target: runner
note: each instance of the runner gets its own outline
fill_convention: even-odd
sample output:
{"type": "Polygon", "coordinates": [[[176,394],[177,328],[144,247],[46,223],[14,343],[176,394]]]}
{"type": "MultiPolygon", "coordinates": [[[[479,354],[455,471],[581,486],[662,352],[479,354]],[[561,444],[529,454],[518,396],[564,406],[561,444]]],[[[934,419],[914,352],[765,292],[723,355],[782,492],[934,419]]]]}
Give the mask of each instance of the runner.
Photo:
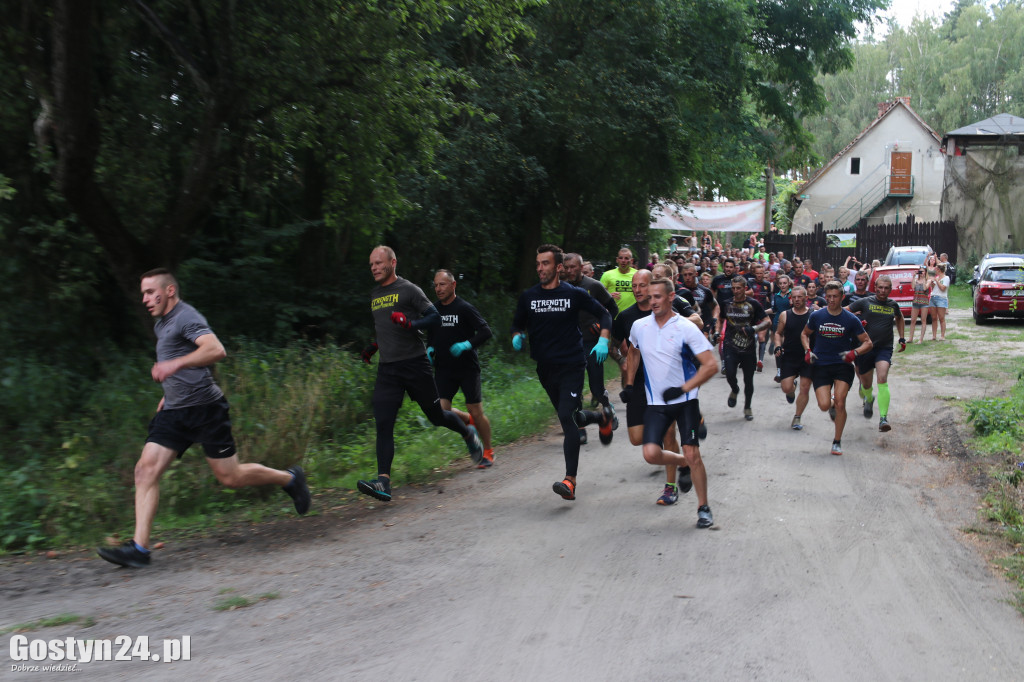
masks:
{"type": "Polygon", "coordinates": [[[674,295],[674,285],[669,279],[656,279],[650,287],[652,315],[642,318],[632,325],[630,336],[630,368],[636,368],[637,354],[644,360],[645,368],[643,375],[647,406],[644,413],[643,456],[648,463],[670,467],[689,466],[698,501],[698,528],[711,528],[713,520],[707,497],[707,474],[700,455],[698,433],[699,415],[698,388],[714,376],[717,369],[711,350],[711,346],[696,327],[673,311],[671,302],[674,295]],[[677,424],[682,435],[682,455],[664,449],[663,442],[666,434],[673,426],[677,424]]]}
{"type": "Polygon", "coordinates": [[[434,377],[443,410],[450,410],[466,424],[477,428],[484,447],[483,458],[476,468],[489,468],[494,462],[491,425],[482,408],[482,389],[480,365],[476,349],[493,336],[487,323],[475,307],[456,295],[457,282],[451,270],[441,269],[434,274],[434,289],[438,299],[436,307],[442,321],[438,326],[427,328],[428,346],[426,351],[428,359],[434,367],[434,377]],[[458,390],[462,390],[468,413],[452,409],[451,402],[458,390]]]}
{"type": "Polygon", "coordinates": [[[753,421],[752,400],[754,389],[755,356],[757,335],[770,326],[770,321],[761,305],[747,296],[746,279],[738,274],[733,280],[731,298],[724,307],[725,328],[723,342],[723,360],[725,367],[725,375],[731,389],[728,399],[728,407],[736,407],[739,388],[737,380],[737,366],[742,369],[744,377],[744,418],[748,421],[753,421]]]}
{"type": "Polygon", "coordinates": [[[804,287],[795,287],[790,293],[789,300],[792,307],[780,313],[775,333],[775,354],[779,368],[779,374],[782,390],[790,404],[796,403],[796,410],[790,426],[795,430],[802,430],[801,417],[808,402],[811,385],[811,366],[805,363],[805,355],[801,340],[802,331],[806,326],[810,312],[806,305],[806,291],[804,287]],[[799,395],[795,395],[797,378],[799,378],[799,395]]]}
{"type": "Polygon", "coordinates": [[[831,455],[842,455],[841,439],[847,418],[846,398],[855,376],[853,364],[857,357],[871,351],[872,343],[857,317],[841,307],[842,288],[840,283],[833,281],[825,285],[827,308],[812,312],[801,336],[802,345],[805,351],[805,361],[812,365],[812,380],[819,409],[828,411],[835,424],[831,455]],[[810,344],[812,334],[814,338],[813,351],[810,344]],[[852,348],[858,340],[861,345],[852,348]]]}
{"type": "Polygon", "coordinates": [[[607,357],[612,316],[597,301],[584,290],[560,281],[559,276],[564,254],[558,246],[546,244],[537,248],[536,265],[539,283],[520,294],[512,325],[512,346],[517,351],[521,350],[528,334],[530,342],[530,355],[537,363],[537,374],[556,411],[563,430],[563,448],[566,470],[565,479],[552,485],[554,492],[567,500],[576,500],[576,482],[580,445],[578,428],[599,422],[599,437],[602,444],[609,445],[613,437],[613,417],[610,407],[602,406],[601,412],[583,411],[581,397],[586,364],[579,327],[579,310],[587,309],[600,320],[601,338],[592,350],[601,364],[607,357]]]}
{"type": "MultiPolygon", "coordinates": [[[[765,265],[755,262],[751,267],[752,275],[747,278],[747,292],[748,296],[759,303],[767,313],[771,307],[770,297],[771,293],[771,284],[765,279],[765,265]]],[[[763,371],[763,359],[768,340],[769,330],[767,328],[758,333],[758,341],[756,371],[759,373],[763,371]]]]}
{"type": "Polygon", "coordinates": [[[177,280],[168,269],[155,269],[142,274],[140,282],[143,303],[155,320],[156,361],[151,370],[151,378],[162,385],[163,396],[149,425],[149,434],[135,469],[135,525],[133,537],[118,547],[99,547],[98,554],[105,560],[125,567],[138,568],[148,566],[152,558],[149,546],[152,523],[158,509],[160,481],[167,468],[195,442],[202,445],[209,466],[220,483],[231,488],[276,484],[292,497],[296,511],[301,515],[308,513],[311,499],[302,467],[294,466],[284,471],[253,463],[240,463],[232,431],[228,404],[220,387],[215,383],[210,367],[227,356],[224,348],[202,315],[192,306],[180,298],[177,280]]]}
{"type": "Polygon", "coordinates": [[[690,290],[695,300],[697,309],[700,315],[703,325],[702,331],[706,337],[710,337],[716,329],[720,309],[712,291],[697,280],[697,267],[692,262],[682,266],[682,284],[690,290]]]}
{"type": "MultiPolygon", "coordinates": [[[[777,347],[774,338],[781,313],[791,307],[790,299],[792,288],[792,284],[788,275],[778,274],[772,285],[771,305],[769,313],[772,317],[772,325],[771,332],[773,340],[770,352],[776,353],[777,347]]],[[[778,359],[776,354],[776,365],[777,370],[774,379],[776,383],[781,383],[781,377],[778,359]]]]}
{"type": "Polygon", "coordinates": [[[617,267],[604,272],[599,281],[608,291],[616,303],[619,313],[635,303],[632,293],[632,277],[636,270],[632,265],[633,257],[630,248],[621,248],[616,257],[617,267]]]}
{"type": "Polygon", "coordinates": [[[847,307],[857,300],[871,295],[867,288],[869,281],[869,273],[866,271],[857,271],[854,276],[854,291],[846,294],[843,301],[843,306],[847,307]]]}
{"type": "Polygon", "coordinates": [[[817,281],[812,280],[805,285],[805,287],[807,294],[807,304],[809,309],[813,311],[824,309],[827,305],[827,301],[819,292],[821,288],[818,285],[817,281]]]}
{"type": "Polygon", "coordinates": [[[399,410],[406,393],[416,401],[433,426],[443,426],[457,433],[464,439],[473,462],[478,465],[483,461],[483,446],[474,426],[466,425],[455,413],[442,409],[430,364],[418,331],[441,324],[440,315],[418,286],[396,275],[397,261],[394,250],[386,246],[377,246],[371,252],[369,260],[371,273],[377,285],[371,292],[371,309],[377,339],[362,352],[362,359],[369,364],[373,355],[379,350],[380,356],[372,401],[376,432],[377,477],[371,480],[359,480],[356,487],[360,492],[385,502],[392,501],[391,469],[395,453],[394,430],[399,410]]]}
{"type": "MultiPolygon", "coordinates": [[[[599,404],[610,408],[614,416],[615,410],[611,404],[605,385],[604,366],[596,361],[596,355],[591,353],[600,338],[600,329],[598,319],[586,310],[580,310],[579,325],[583,338],[583,344],[587,359],[587,376],[592,398],[590,407],[595,407],[599,404]]],[[[563,267],[566,281],[570,284],[584,289],[608,310],[613,319],[619,312],[615,301],[600,282],[582,274],[582,257],[575,253],[568,253],[563,256],[563,267]]],[[[587,434],[585,429],[578,429],[582,444],[587,443],[587,434]]],[[[616,417],[613,421],[613,431],[617,426],[618,421],[616,417]]]]}
{"type": "Polygon", "coordinates": [[[898,304],[889,298],[892,287],[891,277],[881,274],[875,282],[875,295],[860,299],[852,303],[848,309],[862,318],[873,346],[871,350],[857,358],[856,365],[861,384],[860,395],[862,399],[864,417],[870,419],[873,415],[872,372],[876,373],[878,382],[879,431],[887,432],[892,429],[886,418],[890,402],[890,395],[887,379],[893,352],[893,323],[898,331],[899,353],[906,349],[904,320],[898,304]]]}

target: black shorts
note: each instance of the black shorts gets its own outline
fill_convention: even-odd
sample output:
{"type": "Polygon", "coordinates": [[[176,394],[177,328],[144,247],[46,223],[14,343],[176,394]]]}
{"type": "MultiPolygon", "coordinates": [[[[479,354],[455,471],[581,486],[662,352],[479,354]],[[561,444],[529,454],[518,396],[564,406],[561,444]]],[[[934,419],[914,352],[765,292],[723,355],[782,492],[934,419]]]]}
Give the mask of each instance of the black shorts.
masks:
{"type": "Polygon", "coordinates": [[[465,369],[441,367],[436,367],[434,377],[439,397],[444,400],[451,401],[458,391],[462,391],[466,404],[478,404],[482,402],[481,374],[479,368],[470,367],[465,369]]]}
{"type": "Polygon", "coordinates": [[[810,378],[812,374],[811,370],[812,366],[807,364],[804,360],[804,355],[787,354],[783,354],[779,360],[780,378],[784,379],[790,377],[795,377],[810,378]]]}
{"type": "Polygon", "coordinates": [[[823,386],[833,386],[835,382],[842,381],[852,386],[855,375],[855,369],[853,364],[847,363],[836,364],[822,365],[814,364],[812,367],[812,378],[813,386],[815,390],[823,386]]]}
{"type": "Polygon", "coordinates": [[[630,401],[626,406],[626,420],[627,428],[631,428],[635,426],[640,426],[644,424],[644,415],[647,407],[646,390],[644,386],[634,384],[633,391],[630,401]]]}
{"type": "Polygon", "coordinates": [[[156,413],[149,424],[149,432],[146,442],[152,442],[175,451],[180,458],[193,443],[200,443],[204,450],[206,457],[213,459],[229,458],[237,453],[236,446],[233,438],[227,400],[223,398],[215,402],[203,405],[161,410],[156,413]]]}
{"type": "Polygon", "coordinates": [[[428,406],[439,400],[432,369],[425,356],[391,363],[379,363],[372,399],[372,403],[375,409],[392,409],[397,413],[407,392],[411,398],[422,406],[428,406]]]}
{"type": "Polygon", "coordinates": [[[673,422],[678,425],[681,438],[680,444],[684,446],[698,446],[699,442],[697,431],[701,420],[701,414],[698,399],[692,399],[681,403],[666,405],[648,405],[645,411],[644,421],[643,444],[654,443],[661,445],[673,422]]]}
{"type": "Polygon", "coordinates": [[[856,358],[855,363],[858,374],[864,374],[873,371],[877,362],[882,361],[889,363],[891,366],[892,360],[893,349],[890,345],[886,347],[873,347],[872,350],[865,354],[856,358]]]}

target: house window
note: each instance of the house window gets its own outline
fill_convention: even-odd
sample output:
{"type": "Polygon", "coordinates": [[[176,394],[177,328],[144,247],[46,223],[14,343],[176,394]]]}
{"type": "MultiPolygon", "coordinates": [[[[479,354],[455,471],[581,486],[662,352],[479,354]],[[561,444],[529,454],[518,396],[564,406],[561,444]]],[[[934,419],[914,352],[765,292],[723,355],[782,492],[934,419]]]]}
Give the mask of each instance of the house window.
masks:
{"type": "Polygon", "coordinates": [[[852,157],[850,160],[850,175],[860,175],[860,165],[861,159],[858,157],[852,157]]]}

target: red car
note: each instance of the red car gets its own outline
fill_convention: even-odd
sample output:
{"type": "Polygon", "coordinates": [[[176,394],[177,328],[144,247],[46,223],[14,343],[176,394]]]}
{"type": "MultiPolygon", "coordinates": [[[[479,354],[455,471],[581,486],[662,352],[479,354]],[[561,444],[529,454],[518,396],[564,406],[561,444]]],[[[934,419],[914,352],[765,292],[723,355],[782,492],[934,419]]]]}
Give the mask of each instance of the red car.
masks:
{"type": "Polygon", "coordinates": [[[972,313],[976,324],[984,324],[996,316],[1024,318],[1024,258],[1000,258],[994,260],[984,268],[979,277],[971,280],[974,290],[972,313]]]}
{"type": "Polygon", "coordinates": [[[890,249],[882,266],[874,269],[869,283],[868,290],[874,292],[876,279],[883,274],[889,276],[892,282],[892,289],[889,298],[897,302],[904,317],[909,319],[913,294],[913,288],[912,281],[918,268],[933,251],[930,246],[895,246],[890,249]]]}

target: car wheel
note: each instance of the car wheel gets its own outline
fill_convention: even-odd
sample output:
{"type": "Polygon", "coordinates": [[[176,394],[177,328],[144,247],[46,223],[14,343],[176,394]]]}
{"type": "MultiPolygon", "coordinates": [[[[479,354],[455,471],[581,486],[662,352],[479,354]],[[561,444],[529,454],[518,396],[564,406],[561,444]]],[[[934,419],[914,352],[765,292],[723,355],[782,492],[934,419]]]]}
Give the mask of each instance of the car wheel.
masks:
{"type": "Polygon", "coordinates": [[[991,315],[979,315],[976,310],[972,306],[972,314],[976,325],[981,326],[988,324],[991,321],[992,317],[991,315]]]}

